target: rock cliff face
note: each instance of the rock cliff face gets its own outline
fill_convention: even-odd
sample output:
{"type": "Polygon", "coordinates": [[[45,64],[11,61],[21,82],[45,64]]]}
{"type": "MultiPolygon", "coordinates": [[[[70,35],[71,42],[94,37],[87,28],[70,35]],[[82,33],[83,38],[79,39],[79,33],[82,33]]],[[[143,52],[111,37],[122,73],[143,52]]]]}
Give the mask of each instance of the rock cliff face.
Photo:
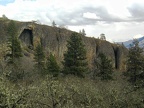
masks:
{"type": "MultiPolygon", "coordinates": [[[[55,56],[60,64],[63,59],[63,55],[64,53],[67,49],[66,45],[70,35],[71,35],[72,31],[62,28],[52,27],[44,25],[41,25],[29,22],[17,22],[17,25],[19,33],[18,35],[20,40],[30,48],[30,47],[33,48],[37,45],[38,42],[41,42],[45,50],[46,54],[49,54],[51,51],[55,56]]],[[[87,51],[87,60],[90,68],[93,68],[95,59],[98,55],[99,53],[103,53],[107,55],[108,57],[112,59],[113,65],[116,69],[122,70],[125,69],[125,62],[128,51],[124,46],[121,46],[116,44],[112,44],[106,41],[101,40],[93,38],[82,36],[82,39],[85,45],[85,47],[87,51]]],[[[2,28],[6,28],[7,24],[5,21],[5,23],[0,21],[0,25],[2,24],[4,26],[0,26],[0,37],[1,40],[5,40],[7,35],[7,33],[5,33],[6,30],[2,28]],[[3,36],[4,35],[6,36],[3,36]]]]}

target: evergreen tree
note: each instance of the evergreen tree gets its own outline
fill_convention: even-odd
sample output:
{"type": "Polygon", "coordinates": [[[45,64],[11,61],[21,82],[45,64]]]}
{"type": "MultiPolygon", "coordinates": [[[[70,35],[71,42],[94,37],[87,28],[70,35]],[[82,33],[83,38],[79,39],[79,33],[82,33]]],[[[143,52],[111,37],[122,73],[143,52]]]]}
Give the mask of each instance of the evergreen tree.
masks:
{"type": "Polygon", "coordinates": [[[109,80],[114,79],[112,77],[113,69],[112,65],[111,60],[110,60],[106,57],[107,56],[102,53],[100,54],[99,55],[100,60],[99,63],[97,61],[97,66],[99,73],[98,71],[98,76],[101,77],[101,80],[109,80]]]}
{"type": "Polygon", "coordinates": [[[52,23],[52,27],[56,27],[56,24],[54,20],[52,23]]]}
{"type": "Polygon", "coordinates": [[[4,13],[2,16],[3,19],[8,19],[4,13]]]}
{"type": "Polygon", "coordinates": [[[18,79],[22,79],[23,77],[23,71],[21,67],[20,57],[22,57],[22,51],[21,47],[20,42],[18,39],[18,34],[15,22],[11,20],[8,25],[7,31],[9,36],[8,39],[8,51],[6,55],[7,61],[8,59],[7,63],[9,70],[10,68],[10,73],[6,76],[10,79],[9,80],[13,81],[17,81],[18,79]]]}
{"type": "Polygon", "coordinates": [[[143,83],[144,73],[144,57],[142,53],[143,53],[143,49],[139,47],[139,43],[138,40],[133,40],[133,44],[131,45],[130,45],[128,57],[127,64],[127,74],[129,78],[129,80],[132,84],[137,85],[141,84],[142,81],[143,83]]]}
{"type": "Polygon", "coordinates": [[[79,30],[79,33],[82,34],[82,32],[83,31],[79,30]]]}
{"type": "Polygon", "coordinates": [[[72,74],[80,77],[84,77],[84,72],[88,71],[87,70],[86,54],[86,49],[85,51],[84,44],[83,45],[82,40],[79,34],[74,32],[73,34],[72,32],[70,39],[67,44],[67,51],[64,55],[64,63],[63,61],[64,68],[63,70],[64,74],[72,74]]]}
{"type": "Polygon", "coordinates": [[[42,45],[39,43],[36,48],[35,50],[34,57],[36,64],[37,65],[35,65],[38,70],[38,71],[42,72],[44,68],[45,55],[43,49],[42,45]]]}
{"type": "Polygon", "coordinates": [[[84,37],[86,35],[85,30],[83,28],[81,33],[84,37]]]}
{"type": "Polygon", "coordinates": [[[8,26],[8,34],[9,36],[8,41],[8,45],[9,51],[7,55],[8,59],[9,59],[8,63],[14,63],[15,61],[15,59],[17,59],[21,57],[22,57],[22,51],[21,47],[20,42],[18,39],[17,34],[17,30],[16,25],[14,21],[10,21],[9,25],[8,26]]]}
{"type": "Polygon", "coordinates": [[[51,53],[49,57],[47,60],[46,67],[47,65],[47,72],[51,74],[55,77],[57,77],[59,75],[60,69],[60,68],[57,63],[55,58],[51,53]]]}

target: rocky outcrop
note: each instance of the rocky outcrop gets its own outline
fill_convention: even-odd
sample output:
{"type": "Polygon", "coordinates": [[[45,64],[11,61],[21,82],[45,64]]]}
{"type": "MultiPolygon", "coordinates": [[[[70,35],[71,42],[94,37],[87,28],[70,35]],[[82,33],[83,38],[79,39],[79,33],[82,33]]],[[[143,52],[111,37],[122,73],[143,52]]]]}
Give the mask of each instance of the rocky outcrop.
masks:
{"type": "Polygon", "coordinates": [[[128,53],[128,49],[127,49],[123,46],[118,44],[114,44],[113,47],[114,52],[115,56],[115,68],[121,70],[122,70],[126,69],[126,61],[128,53]]]}
{"type": "MultiPolygon", "coordinates": [[[[73,31],[68,30],[63,28],[51,27],[52,26],[41,25],[29,22],[17,22],[17,25],[19,33],[19,39],[25,44],[29,47],[33,47],[33,48],[38,44],[36,43],[41,42],[44,48],[47,55],[51,52],[55,55],[60,65],[63,59],[63,55],[64,53],[67,49],[66,45],[69,38],[69,37],[73,31]]],[[[90,68],[93,68],[94,66],[94,61],[96,57],[97,57],[99,53],[103,53],[107,55],[112,61],[114,67],[121,70],[125,69],[125,61],[128,51],[125,47],[120,45],[114,44],[112,44],[106,41],[88,37],[82,36],[82,39],[85,45],[85,47],[87,51],[87,60],[90,68]]],[[[0,31],[4,29],[1,29],[0,27],[0,31]]],[[[0,33],[0,38],[2,37],[0,33]]],[[[6,33],[5,34],[6,36],[6,33]]]]}

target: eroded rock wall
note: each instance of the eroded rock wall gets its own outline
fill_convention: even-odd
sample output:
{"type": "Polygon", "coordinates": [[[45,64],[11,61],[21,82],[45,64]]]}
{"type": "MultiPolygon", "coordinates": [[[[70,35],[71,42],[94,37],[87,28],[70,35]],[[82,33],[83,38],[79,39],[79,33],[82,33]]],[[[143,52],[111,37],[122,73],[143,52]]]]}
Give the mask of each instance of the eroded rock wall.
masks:
{"type": "MultiPolygon", "coordinates": [[[[32,45],[34,49],[38,42],[41,42],[45,50],[47,56],[51,52],[55,55],[60,65],[63,59],[63,55],[67,49],[66,45],[69,38],[72,32],[72,31],[62,28],[53,27],[44,25],[41,25],[29,22],[17,22],[17,25],[19,33],[19,37],[23,43],[24,43],[28,46],[32,45]]],[[[115,44],[111,44],[111,43],[106,41],[88,37],[82,36],[82,39],[85,45],[85,47],[87,51],[87,60],[90,68],[94,68],[94,61],[97,56],[98,58],[98,54],[101,53],[103,53],[109,57],[112,61],[113,65],[114,68],[122,70],[125,69],[125,63],[128,52],[128,50],[123,46],[115,44]]],[[[6,36],[6,34],[3,29],[0,29],[0,32],[3,32],[6,36]]],[[[0,33],[0,39],[2,37],[0,33]]],[[[4,24],[3,26],[5,27],[4,24]]]]}

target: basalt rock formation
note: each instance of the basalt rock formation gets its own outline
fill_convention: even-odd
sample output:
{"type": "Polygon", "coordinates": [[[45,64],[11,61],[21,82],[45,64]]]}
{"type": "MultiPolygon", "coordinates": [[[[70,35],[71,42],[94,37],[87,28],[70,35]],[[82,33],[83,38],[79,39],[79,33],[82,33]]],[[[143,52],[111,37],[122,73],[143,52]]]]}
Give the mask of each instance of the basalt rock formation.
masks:
{"type": "MultiPolygon", "coordinates": [[[[45,50],[45,52],[47,55],[51,52],[54,54],[58,61],[60,65],[63,59],[63,55],[64,53],[67,49],[66,45],[69,38],[69,37],[73,31],[68,30],[64,28],[53,27],[45,25],[42,25],[31,22],[20,22],[16,21],[17,26],[19,33],[18,31],[18,36],[22,43],[32,50],[34,49],[38,42],[41,42],[45,50]]],[[[124,46],[116,44],[113,44],[107,41],[101,40],[99,39],[82,36],[82,39],[85,45],[85,47],[87,51],[87,60],[90,68],[92,69],[94,66],[94,62],[95,58],[97,58],[99,53],[103,53],[107,55],[112,61],[113,65],[116,69],[123,70],[125,69],[125,62],[128,51],[124,46]]],[[[7,37],[6,28],[9,21],[1,21],[0,19],[0,38],[1,42],[2,42],[6,41],[7,37]]]]}

